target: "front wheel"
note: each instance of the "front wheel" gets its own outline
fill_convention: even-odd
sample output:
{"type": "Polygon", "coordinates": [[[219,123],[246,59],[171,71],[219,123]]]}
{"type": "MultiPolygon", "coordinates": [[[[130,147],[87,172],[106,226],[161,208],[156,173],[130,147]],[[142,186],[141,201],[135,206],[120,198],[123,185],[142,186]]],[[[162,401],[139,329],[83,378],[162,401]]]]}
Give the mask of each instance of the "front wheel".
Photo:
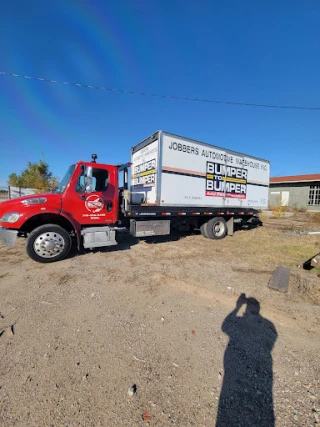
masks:
{"type": "Polygon", "coordinates": [[[225,237],[227,233],[227,225],[225,220],[221,217],[215,217],[208,221],[206,228],[206,232],[209,238],[212,239],[221,239],[225,237]]]}
{"type": "Polygon", "coordinates": [[[47,224],[38,227],[29,234],[26,244],[26,251],[30,258],[41,263],[51,263],[65,258],[71,249],[71,238],[68,232],[63,228],[54,224],[47,224]]]}

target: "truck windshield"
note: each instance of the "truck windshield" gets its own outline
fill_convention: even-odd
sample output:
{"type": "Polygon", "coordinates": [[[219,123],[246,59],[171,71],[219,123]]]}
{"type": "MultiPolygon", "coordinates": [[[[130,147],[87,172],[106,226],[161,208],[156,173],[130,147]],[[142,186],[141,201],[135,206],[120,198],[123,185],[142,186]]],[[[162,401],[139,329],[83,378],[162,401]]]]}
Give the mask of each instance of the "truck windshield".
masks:
{"type": "Polygon", "coordinates": [[[75,164],[71,165],[63,178],[60,183],[55,192],[55,193],[60,194],[62,194],[65,190],[73,173],[75,169],[75,164]]]}

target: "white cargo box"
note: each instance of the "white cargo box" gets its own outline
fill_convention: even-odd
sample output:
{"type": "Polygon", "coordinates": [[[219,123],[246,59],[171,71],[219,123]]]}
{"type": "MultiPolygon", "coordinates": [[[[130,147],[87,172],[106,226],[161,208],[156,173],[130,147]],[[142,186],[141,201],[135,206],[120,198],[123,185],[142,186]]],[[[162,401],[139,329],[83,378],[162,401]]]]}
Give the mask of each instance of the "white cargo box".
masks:
{"type": "Polygon", "coordinates": [[[160,130],[131,149],[131,205],[219,207],[238,207],[259,209],[268,207],[268,194],[270,170],[270,163],[264,160],[169,133],[163,131],[160,130]]]}

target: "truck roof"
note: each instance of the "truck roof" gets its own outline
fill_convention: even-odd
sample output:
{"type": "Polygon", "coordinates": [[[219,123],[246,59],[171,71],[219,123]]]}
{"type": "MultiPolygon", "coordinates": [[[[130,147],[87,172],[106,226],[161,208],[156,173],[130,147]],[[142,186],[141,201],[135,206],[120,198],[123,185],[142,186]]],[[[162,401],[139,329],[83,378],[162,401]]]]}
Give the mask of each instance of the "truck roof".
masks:
{"type": "Polygon", "coordinates": [[[190,138],[175,134],[162,130],[158,130],[131,148],[131,154],[133,154],[157,139],[163,134],[178,138],[207,147],[223,150],[231,154],[249,157],[258,160],[268,163],[271,161],[264,159],[252,155],[241,152],[238,152],[227,148],[211,144],[203,142],[190,138]]]}

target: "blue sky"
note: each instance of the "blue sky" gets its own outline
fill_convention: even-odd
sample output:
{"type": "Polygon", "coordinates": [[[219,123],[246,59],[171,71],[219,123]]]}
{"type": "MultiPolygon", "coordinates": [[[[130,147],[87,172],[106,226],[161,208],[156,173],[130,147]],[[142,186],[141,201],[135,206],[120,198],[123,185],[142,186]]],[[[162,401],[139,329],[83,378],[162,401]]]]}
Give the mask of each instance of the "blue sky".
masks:
{"type": "MultiPolygon", "coordinates": [[[[52,2],[36,0],[12,0],[1,5],[0,24],[0,71],[59,80],[138,91],[240,102],[320,107],[320,2],[316,0],[303,1],[287,0],[278,1],[232,0],[224,2],[212,0],[114,0],[56,0],[52,2]]],[[[320,111],[285,110],[209,104],[100,91],[0,75],[0,185],[5,185],[10,172],[20,173],[29,161],[39,161],[43,155],[54,175],[62,177],[69,164],[79,160],[89,160],[93,152],[98,153],[99,161],[112,164],[129,161],[129,148],[158,129],[164,130],[270,160],[272,176],[320,172],[320,111]]]]}

